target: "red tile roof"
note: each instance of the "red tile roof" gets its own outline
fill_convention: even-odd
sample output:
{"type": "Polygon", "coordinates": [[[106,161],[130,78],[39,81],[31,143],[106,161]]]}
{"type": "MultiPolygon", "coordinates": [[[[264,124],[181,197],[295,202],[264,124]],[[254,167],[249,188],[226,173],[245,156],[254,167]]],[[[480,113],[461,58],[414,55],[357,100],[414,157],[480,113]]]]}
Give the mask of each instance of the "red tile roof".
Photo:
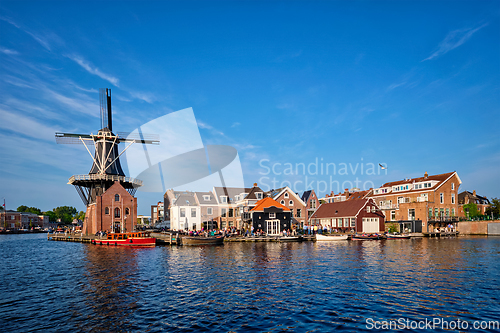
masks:
{"type": "Polygon", "coordinates": [[[285,211],[290,211],[290,209],[282,205],[273,199],[269,197],[267,197],[257,202],[255,207],[250,210],[251,211],[263,211],[265,207],[266,208],[272,207],[272,206],[283,209],[285,211]]]}

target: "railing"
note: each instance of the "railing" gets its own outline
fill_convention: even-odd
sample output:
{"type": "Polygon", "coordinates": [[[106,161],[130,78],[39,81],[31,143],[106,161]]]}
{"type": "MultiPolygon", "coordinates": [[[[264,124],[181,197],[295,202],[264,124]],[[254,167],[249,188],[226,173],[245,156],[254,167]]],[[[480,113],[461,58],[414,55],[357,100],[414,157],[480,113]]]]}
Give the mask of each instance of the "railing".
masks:
{"type": "Polygon", "coordinates": [[[398,207],[398,205],[396,204],[384,204],[386,205],[381,205],[380,204],[379,209],[384,210],[397,209],[398,207]]]}
{"type": "Polygon", "coordinates": [[[459,221],[459,217],[453,216],[443,216],[439,217],[429,217],[428,223],[429,222],[457,222],[459,221]]]}
{"type": "Polygon", "coordinates": [[[131,183],[138,186],[142,186],[143,182],[140,180],[134,178],[117,175],[111,175],[103,174],[105,175],[97,174],[87,174],[83,175],[74,175],[70,177],[68,183],[71,184],[75,182],[75,181],[88,180],[95,180],[114,181],[118,181],[131,183]]]}

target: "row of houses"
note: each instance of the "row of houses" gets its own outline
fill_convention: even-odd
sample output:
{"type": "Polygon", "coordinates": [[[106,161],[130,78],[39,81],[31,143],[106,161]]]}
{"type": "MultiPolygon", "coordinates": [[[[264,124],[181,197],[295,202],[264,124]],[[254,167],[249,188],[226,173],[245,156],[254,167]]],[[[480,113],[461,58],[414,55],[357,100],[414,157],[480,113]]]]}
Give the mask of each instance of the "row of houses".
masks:
{"type": "Polygon", "coordinates": [[[26,229],[38,227],[43,229],[47,228],[56,227],[58,223],[51,223],[48,216],[40,215],[28,212],[19,212],[11,210],[7,210],[0,213],[0,227],[8,229],[26,229]]]}
{"type": "Polygon", "coordinates": [[[264,192],[257,184],[250,188],[231,188],[215,187],[209,192],[197,192],[168,190],[164,196],[164,201],[151,207],[151,215],[156,222],[170,221],[170,228],[174,230],[195,230],[216,228],[259,229],[272,234],[286,229],[301,228],[309,226],[332,229],[344,232],[384,232],[386,222],[400,223],[403,228],[416,232],[424,230],[432,230],[457,220],[458,216],[466,216],[462,206],[471,202],[476,203],[482,213],[490,203],[487,199],[466,191],[459,194],[458,190],[462,183],[456,171],[437,175],[428,175],[426,171],[424,176],[386,183],[378,188],[366,190],[352,189],[336,194],[332,193],[320,199],[312,189],[299,195],[287,187],[264,192]]]}

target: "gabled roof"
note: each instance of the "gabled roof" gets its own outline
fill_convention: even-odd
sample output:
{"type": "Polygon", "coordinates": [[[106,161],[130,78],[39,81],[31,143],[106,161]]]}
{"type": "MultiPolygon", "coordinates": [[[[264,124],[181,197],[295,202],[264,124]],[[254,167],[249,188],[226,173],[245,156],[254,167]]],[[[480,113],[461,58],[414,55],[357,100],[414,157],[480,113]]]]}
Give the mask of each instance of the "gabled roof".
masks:
{"type": "Polygon", "coordinates": [[[369,194],[372,190],[370,188],[369,190],[353,192],[349,194],[349,196],[345,199],[348,200],[352,200],[365,199],[369,194]]]}
{"type": "Polygon", "coordinates": [[[246,197],[243,199],[257,199],[256,194],[258,192],[259,192],[263,193],[263,197],[264,196],[264,192],[260,187],[256,186],[254,186],[248,193],[246,197]]]}
{"type": "MultiPolygon", "coordinates": [[[[326,203],[322,204],[310,218],[320,218],[353,217],[357,215],[371,199],[360,199],[358,200],[349,200],[340,202],[326,203]]],[[[376,204],[372,201],[376,205],[376,204]]]]}
{"type": "Polygon", "coordinates": [[[173,202],[172,206],[197,206],[198,204],[196,201],[194,192],[182,192],[182,193],[177,196],[176,194],[176,198],[177,197],[173,202]]]}
{"type": "Polygon", "coordinates": [[[290,209],[282,205],[273,199],[269,197],[267,197],[257,202],[255,207],[250,210],[251,211],[263,211],[264,209],[265,208],[274,207],[283,209],[283,211],[290,211],[290,209]]]}
{"type": "Polygon", "coordinates": [[[288,192],[292,194],[296,199],[303,203],[304,206],[306,206],[306,203],[294,192],[287,186],[285,186],[279,193],[273,196],[273,199],[277,199],[279,197],[285,192],[288,190],[288,192]]]}
{"type": "Polygon", "coordinates": [[[312,193],[312,190],[307,190],[309,191],[304,191],[304,192],[301,197],[301,200],[305,203],[307,204],[307,202],[309,198],[312,193]]]}
{"type": "Polygon", "coordinates": [[[272,189],[271,190],[266,192],[266,194],[270,197],[275,198],[278,194],[282,192],[282,190],[286,187],[280,187],[282,188],[272,189]]]}
{"type": "Polygon", "coordinates": [[[228,203],[233,203],[237,201],[235,198],[236,196],[241,194],[242,193],[249,193],[251,189],[252,188],[246,188],[226,187],[227,188],[221,187],[214,187],[214,191],[217,198],[216,199],[219,203],[220,201],[220,197],[223,196],[228,196],[228,203]]]}

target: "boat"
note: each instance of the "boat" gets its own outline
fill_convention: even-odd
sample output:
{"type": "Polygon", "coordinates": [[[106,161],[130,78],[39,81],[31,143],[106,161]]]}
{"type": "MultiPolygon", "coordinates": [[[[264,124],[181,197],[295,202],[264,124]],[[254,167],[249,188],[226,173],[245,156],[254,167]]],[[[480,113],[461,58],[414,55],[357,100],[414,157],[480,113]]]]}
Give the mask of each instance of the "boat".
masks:
{"type": "Polygon", "coordinates": [[[388,234],[386,235],[387,239],[410,239],[411,237],[410,235],[406,234],[388,234]]]}
{"type": "Polygon", "coordinates": [[[180,236],[179,238],[182,245],[192,246],[192,245],[196,246],[197,245],[218,245],[223,244],[224,240],[224,236],[220,235],[220,236],[207,237],[199,236],[180,236]]]}
{"type": "Polygon", "coordinates": [[[382,235],[376,234],[356,234],[352,236],[352,240],[377,240],[386,238],[382,235]]]}
{"type": "Polygon", "coordinates": [[[111,233],[107,234],[106,238],[102,239],[94,239],[90,242],[95,245],[118,246],[148,247],[154,247],[156,244],[156,238],[150,236],[150,234],[146,232],[131,232],[127,233],[111,233]]]}
{"type": "Polygon", "coordinates": [[[348,239],[348,235],[328,235],[330,236],[320,234],[316,234],[316,241],[333,241],[346,240],[348,239]]]}
{"type": "Polygon", "coordinates": [[[301,241],[302,239],[302,237],[298,236],[283,236],[279,238],[280,241],[291,242],[297,241],[301,241]]]}

